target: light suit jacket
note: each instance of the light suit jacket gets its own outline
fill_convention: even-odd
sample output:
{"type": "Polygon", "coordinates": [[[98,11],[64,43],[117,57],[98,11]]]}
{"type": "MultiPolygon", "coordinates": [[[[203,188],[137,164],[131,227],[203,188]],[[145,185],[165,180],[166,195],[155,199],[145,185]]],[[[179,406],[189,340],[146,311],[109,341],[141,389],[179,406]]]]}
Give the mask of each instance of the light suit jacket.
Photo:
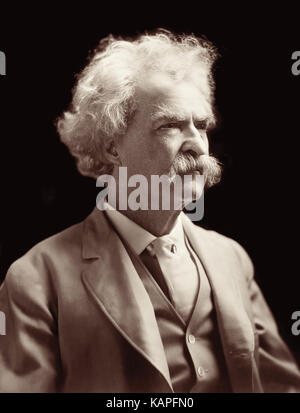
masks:
{"type": "MultiPolygon", "coordinates": [[[[140,278],[124,246],[103,212],[95,209],[85,221],[39,243],[11,266],[0,290],[0,310],[6,314],[6,335],[0,336],[0,392],[173,392],[166,358],[151,302],[140,278]]],[[[185,216],[183,221],[184,229],[192,245],[202,262],[211,285],[218,325],[233,392],[300,392],[300,377],[298,369],[287,348],[279,336],[274,320],[253,277],[253,266],[245,251],[236,242],[217,233],[197,227],[185,216]]]]}

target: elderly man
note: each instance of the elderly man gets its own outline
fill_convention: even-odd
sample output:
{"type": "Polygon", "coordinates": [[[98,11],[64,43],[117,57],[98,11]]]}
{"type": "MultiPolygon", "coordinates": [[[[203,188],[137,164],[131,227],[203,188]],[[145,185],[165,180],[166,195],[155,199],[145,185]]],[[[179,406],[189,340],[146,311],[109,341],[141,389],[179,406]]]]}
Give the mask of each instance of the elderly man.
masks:
{"type": "MultiPolygon", "coordinates": [[[[121,184],[119,170],[126,168],[128,178],[142,175],[148,183],[153,176],[165,175],[174,183],[174,177],[192,176],[187,186],[195,201],[199,196],[197,175],[203,176],[207,188],[220,180],[220,168],[216,159],[209,155],[208,130],[214,123],[212,66],[216,57],[215,49],[208,41],[191,36],[176,36],[164,30],[150,35],[143,35],[134,40],[115,39],[111,36],[101,42],[90,62],[80,75],[74,91],[72,106],[58,121],[57,126],[61,138],[77,161],[79,172],[97,178],[103,174],[112,176],[117,187],[115,202],[105,199],[103,211],[97,208],[84,221],[38,244],[11,266],[0,291],[0,308],[6,316],[6,335],[0,336],[0,392],[300,392],[300,374],[291,354],[281,339],[270,311],[253,277],[253,266],[245,251],[235,241],[197,226],[178,208],[123,208],[123,195],[131,195],[135,188],[121,184]]],[[[183,195],[181,207],[187,204],[183,195]]]]}

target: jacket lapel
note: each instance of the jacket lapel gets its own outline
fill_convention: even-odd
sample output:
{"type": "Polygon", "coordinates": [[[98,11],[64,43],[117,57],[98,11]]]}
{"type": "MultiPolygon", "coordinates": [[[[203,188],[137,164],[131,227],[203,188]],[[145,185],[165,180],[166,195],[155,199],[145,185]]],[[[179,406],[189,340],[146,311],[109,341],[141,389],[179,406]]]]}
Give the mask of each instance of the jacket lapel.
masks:
{"type": "Polygon", "coordinates": [[[252,377],[253,371],[254,335],[251,323],[245,310],[237,281],[241,274],[236,274],[239,268],[231,249],[224,243],[218,246],[218,240],[210,235],[207,231],[195,226],[186,215],[182,213],[184,229],[194,249],[202,263],[211,286],[221,339],[223,346],[224,353],[233,389],[236,392],[249,392],[253,391],[252,377]]]}
{"type": "Polygon", "coordinates": [[[95,208],[91,215],[85,220],[83,235],[83,258],[88,259],[87,265],[82,275],[83,282],[100,309],[104,312],[113,325],[131,345],[147,359],[163,376],[170,387],[167,391],[173,391],[166,358],[160,334],[158,328],[152,304],[141,280],[122,242],[110,225],[103,212],[95,208]]]}

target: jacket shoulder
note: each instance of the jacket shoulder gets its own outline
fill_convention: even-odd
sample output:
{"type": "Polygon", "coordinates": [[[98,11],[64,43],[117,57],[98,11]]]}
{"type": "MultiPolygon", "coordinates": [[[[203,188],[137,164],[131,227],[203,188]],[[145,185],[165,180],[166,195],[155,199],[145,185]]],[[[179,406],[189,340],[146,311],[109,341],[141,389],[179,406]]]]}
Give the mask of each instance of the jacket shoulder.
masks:
{"type": "Polygon", "coordinates": [[[72,261],[79,261],[81,256],[81,237],[83,222],[80,222],[41,241],[35,245],[22,256],[11,264],[7,272],[5,279],[5,284],[10,287],[15,288],[20,288],[25,283],[28,289],[28,282],[38,284],[49,283],[49,277],[54,271],[57,265],[63,266],[72,261]]]}

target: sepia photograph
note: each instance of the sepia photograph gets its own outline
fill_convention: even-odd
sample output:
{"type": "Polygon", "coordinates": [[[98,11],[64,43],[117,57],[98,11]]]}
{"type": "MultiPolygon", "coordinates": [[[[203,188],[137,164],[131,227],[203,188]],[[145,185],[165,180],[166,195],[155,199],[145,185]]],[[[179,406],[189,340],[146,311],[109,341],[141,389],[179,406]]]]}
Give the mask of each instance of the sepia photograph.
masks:
{"type": "Polygon", "coordinates": [[[203,393],[300,393],[300,345],[299,200],[299,154],[300,41],[293,11],[232,8],[206,10],[200,3],[161,8],[153,2],[138,6],[132,4],[90,5],[64,13],[61,8],[28,6],[3,12],[5,24],[0,27],[1,230],[0,235],[0,393],[87,393],[110,394],[104,407],[129,407],[136,410],[143,405],[133,394],[171,394],[168,399],[149,399],[147,407],[195,407],[194,397],[203,393]]]}

